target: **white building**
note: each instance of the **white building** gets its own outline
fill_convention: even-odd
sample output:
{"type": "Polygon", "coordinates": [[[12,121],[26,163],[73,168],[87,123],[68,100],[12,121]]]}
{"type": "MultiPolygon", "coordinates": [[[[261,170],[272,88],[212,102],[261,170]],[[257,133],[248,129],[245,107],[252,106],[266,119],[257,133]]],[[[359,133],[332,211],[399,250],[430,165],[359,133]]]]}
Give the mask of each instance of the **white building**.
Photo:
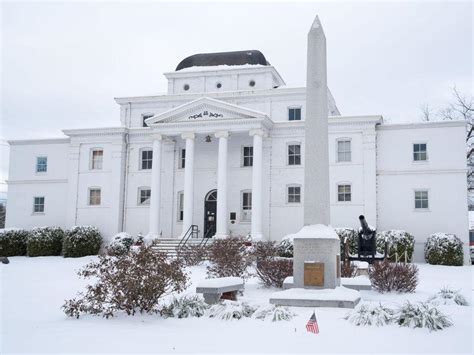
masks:
{"type": "MultiPolygon", "coordinates": [[[[115,98],[120,107],[120,123],[117,127],[64,130],[65,138],[58,139],[10,141],[9,199],[6,222],[8,227],[96,225],[107,238],[120,231],[179,238],[192,225],[197,225],[201,235],[251,235],[256,238],[279,240],[285,235],[300,230],[303,224],[305,117],[305,88],[285,88],[283,79],[258,50],[190,56],[181,62],[176,71],[164,73],[168,80],[168,94],[157,96],[115,98]]],[[[331,223],[334,227],[358,227],[358,215],[364,214],[368,222],[379,230],[404,229],[416,236],[415,258],[423,259],[423,243],[430,234],[436,232],[454,233],[465,242],[467,257],[468,227],[465,148],[465,123],[453,121],[406,124],[385,124],[381,116],[341,116],[333,99],[329,93],[329,131],[331,223]]]]}

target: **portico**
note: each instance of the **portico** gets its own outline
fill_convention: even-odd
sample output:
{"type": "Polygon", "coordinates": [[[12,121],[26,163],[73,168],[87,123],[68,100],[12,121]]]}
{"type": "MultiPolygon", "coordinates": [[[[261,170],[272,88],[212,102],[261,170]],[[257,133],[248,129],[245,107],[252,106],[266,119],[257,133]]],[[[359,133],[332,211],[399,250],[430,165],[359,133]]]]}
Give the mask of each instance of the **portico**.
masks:
{"type": "Polygon", "coordinates": [[[193,224],[198,224],[194,219],[195,195],[195,140],[199,137],[204,137],[218,139],[218,148],[215,157],[217,161],[217,183],[215,187],[217,191],[217,200],[215,233],[211,235],[217,238],[224,238],[228,236],[230,219],[228,207],[228,145],[233,135],[247,135],[253,138],[253,157],[251,185],[251,235],[254,240],[262,239],[263,235],[262,211],[263,207],[262,193],[263,179],[263,142],[272,126],[272,122],[266,114],[213,99],[204,97],[147,119],[147,124],[154,130],[153,141],[153,155],[149,224],[149,234],[153,236],[159,236],[162,229],[159,210],[163,209],[161,195],[161,171],[167,168],[162,166],[162,142],[165,138],[174,142],[178,137],[185,141],[183,200],[183,218],[181,235],[185,234],[193,224]]]}

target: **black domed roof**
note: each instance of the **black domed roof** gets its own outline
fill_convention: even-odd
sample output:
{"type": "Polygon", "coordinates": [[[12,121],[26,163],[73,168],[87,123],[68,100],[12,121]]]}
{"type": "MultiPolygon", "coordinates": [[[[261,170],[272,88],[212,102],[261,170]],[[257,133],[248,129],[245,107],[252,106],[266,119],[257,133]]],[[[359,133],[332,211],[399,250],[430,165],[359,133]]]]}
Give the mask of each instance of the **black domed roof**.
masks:
{"type": "Polygon", "coordinates": [[[205,53],[192,55],[182,60],[176,68],[176,71],[186,68],[198,66],[239,65],[251,64],[252,65],[259,65],[257,64],[268,66],[270,64],[259,50],[247,50],[245,51],[222,52],[214,53],[205,53]]]}

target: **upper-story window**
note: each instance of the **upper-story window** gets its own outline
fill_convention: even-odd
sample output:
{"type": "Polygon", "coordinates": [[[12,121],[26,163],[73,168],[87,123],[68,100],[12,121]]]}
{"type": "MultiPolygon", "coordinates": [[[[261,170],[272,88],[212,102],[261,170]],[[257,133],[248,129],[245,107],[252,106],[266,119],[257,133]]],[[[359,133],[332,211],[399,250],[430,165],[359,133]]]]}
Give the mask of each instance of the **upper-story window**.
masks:
{"type": "Polygon", "coordinates": [[[413,145],[413,160],[416,161],[427,161],[427,144],[425,143],[416,143],[414,144],[413,145]]]}
{"type": "Polygon", "coordinates": [[[289,144],[288,147],[288,165],[301,165],[301,148],[300,144],[289,144]]]}
{"type": "Polygon", "coordinates": [[[181,147],[179,154],[179,164],[178,168],[183,169],[185,168],[186,154],[186,149],[182,148],[181,147]]]}
{"type": "Polygon", "coordinates": [[[428,190],[416,190],[415,193],[415,209],[425,209],[425,210],[429,208],[429,201],[428,190]]]}
{"type": "Polygon", "coordinates": [[[349,184],[339,184],[338,187],[338,202],[350,202],[351,200],[351,185],[349,184]]]}
{"type": "Polygon", "coordinates": [[[337,140],[337,161],[340,162],[350,162],[351,160],[351,140],[349,139],[341,139],[337,140]]]}
{"type": "Polygon", "coordinates": [[[34,197],[33,212],[34,213],[44,213],[45,205],[45,197],[34,197]]]}
{"type": "Polygon", "coordinates": [[[91,170],[102,170],[103,166],[103,149],[99,148],[94,148],[96,149],[92,149],[91,154],[91,161],[90,166],[91,170]]]}
{"type": "Polygon", "coordinates": [[[299,185],[291,185],[287,187],[287,202],[290,203],[300,203],[301,201],[301,186],[299,185]]]}
{"type": "Polygon", "coordinates": [[[291,121],[297,121],[301,120],[301,108],[299,107],[290,108],[292,107],[288,108],[288,120],[291,121]]]}
{"type": "Polygon", "coordinates": [[[242,164],[244,167],[248,167],[253,166],[253,147],[251,146],[244,146],[242,152],[242,164]]]}
{"type": "Polygon", "coordinates": [[[101,205],[101,189],[96,187],[92,188],[89,188],[89,201],[88,199],[89,205],[94,206],[101,205]]]}
{"type": "Polygon", "coordinates": [[[43,156],[39,157],[37,157],[36,162],[36,172],[39,173],[47,172],[47,157],[43,156]]]}
{"type": "Polygon", "coordinates": [[[153,154],[153,150],[147,148],[141,150],[141,165],[140,163],[141,170],[147,170],[152,169],[153,154]]]}
{"type": "Polygon", "coordinates": [[[153,117],[155,115],[151,114],[146,114],[142,115],[142,127],[148,127],[147,123],[145,121],[149,118],[153,117]]]}

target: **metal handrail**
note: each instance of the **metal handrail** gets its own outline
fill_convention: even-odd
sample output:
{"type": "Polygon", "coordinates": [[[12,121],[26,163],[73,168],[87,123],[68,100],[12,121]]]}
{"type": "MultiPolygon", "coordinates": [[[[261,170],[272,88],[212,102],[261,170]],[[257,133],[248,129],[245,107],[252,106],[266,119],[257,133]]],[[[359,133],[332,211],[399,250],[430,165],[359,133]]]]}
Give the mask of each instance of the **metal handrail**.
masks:
{"type": "Polygon", "coordinates": [[[209,239],[211,239],[211,237],[214,233],[215,235],[215,228],[211,228],[207,230],[206,233],[203,238],[199,246],[202,247],[206,246],[209,239]]]}
{"type": "Polygon", "coordinates": [[[191,225],[186,232],[182,238],[180,242],[177,247],[177,251],[179,252],[186,244],[189,239],[190,238],[194,235],[196,235],[197,238],[198,236],[198,226],[196,225],[191,225]]]}

